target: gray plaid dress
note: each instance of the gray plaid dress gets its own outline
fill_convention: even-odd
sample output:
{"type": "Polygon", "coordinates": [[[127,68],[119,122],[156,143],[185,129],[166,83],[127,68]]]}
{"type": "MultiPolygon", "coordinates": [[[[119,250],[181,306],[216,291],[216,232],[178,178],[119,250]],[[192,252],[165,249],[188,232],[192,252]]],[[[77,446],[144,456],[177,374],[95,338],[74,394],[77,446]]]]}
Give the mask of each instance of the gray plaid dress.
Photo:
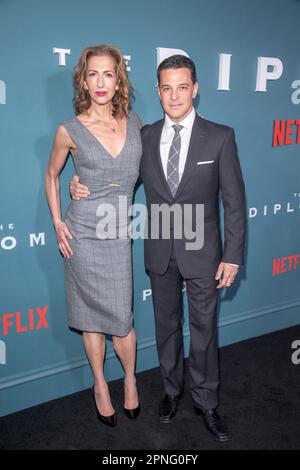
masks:
{"type": "Polygon", "coordinates": [[[72,200],[66,212],[64,219],[73,237],[69,242],[74,254],[68,259],[64,257],[64,274],[69,326],[78,330],[89,332],[99,332],[119,336],[125,336],[132,330],[132,280],[131,239],[126,232],[130,221],[127,211],[132,202],[133,190],[139,174],[139,166],[142,150],[138,120],[134,113],[130,113],[127,122],[127,133],[124,146],[119,155],[114,159],[85,125],[77,117],[61,122],[76,145],[76,152],[72,155],[77,174],[81,183],[87,185],[91,194],[86,198],[76,201],[72,200]]]}

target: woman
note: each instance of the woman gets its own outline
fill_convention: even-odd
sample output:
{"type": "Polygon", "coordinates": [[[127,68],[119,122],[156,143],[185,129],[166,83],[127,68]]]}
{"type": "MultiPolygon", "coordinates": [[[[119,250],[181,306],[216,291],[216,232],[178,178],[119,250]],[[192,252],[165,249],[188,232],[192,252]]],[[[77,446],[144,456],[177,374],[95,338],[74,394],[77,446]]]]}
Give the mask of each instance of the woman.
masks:
{"type": "Polygon", "coordinates": [[[57,130],[46,174],[46,191],[60,250],[64,258],[65,281],[69,326],[83,332],[84,347],[94,375],[93,395],[98,419],[106,425],[115,426],[117,422],[116,413],[111,402],[108,386],[105,380],[103,369],[107,334],[112,335],[115,352],[120,359],[125,372],[124,387],[124,412],[131,419],[135,419],[140,412],[135,376],[136,336],[132,326],[132,292],[131,241],[128,234],[124,234],[124,226],[129,224],[128,217],[121,217],[123,224],[108,214],[109,231],[102,229],[104,219],[99,219],[99,215],[103,216],[107,207],[119,214],[119,196],[126,197],[130,205],[138,175],[141,152],[141,145],[138,116],[130,112],[130,95],[131,89],[126,70],[126,65],[120,50],[110,45],[84,48],[74,72],[74,106],[76,116],[61,123],[57,130]],[[63,168],[69,152],[71,152],[77,174],[91,191],[86,199],[71,202],[63,220],[61,218],[59,188],[59,175],[63,168]]]}

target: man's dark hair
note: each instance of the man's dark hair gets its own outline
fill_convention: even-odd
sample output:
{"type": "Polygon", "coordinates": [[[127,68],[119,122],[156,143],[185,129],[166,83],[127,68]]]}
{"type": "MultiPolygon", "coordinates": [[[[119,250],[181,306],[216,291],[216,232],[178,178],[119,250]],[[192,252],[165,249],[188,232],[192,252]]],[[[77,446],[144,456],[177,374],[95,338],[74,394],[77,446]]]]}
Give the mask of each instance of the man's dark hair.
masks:
{"type": "Polygon", "coordinates": [[[157,70],[157,75],[158,83],[160,83],[160,74],[162,70],[171,69],[187,68],[190,70],[192,82],[195,83],[197,82],[196,69],[194,62],[188,57],[181,55],[177,54],[179,55],[174,55],[167,58],[161,62],[157,70]]]}

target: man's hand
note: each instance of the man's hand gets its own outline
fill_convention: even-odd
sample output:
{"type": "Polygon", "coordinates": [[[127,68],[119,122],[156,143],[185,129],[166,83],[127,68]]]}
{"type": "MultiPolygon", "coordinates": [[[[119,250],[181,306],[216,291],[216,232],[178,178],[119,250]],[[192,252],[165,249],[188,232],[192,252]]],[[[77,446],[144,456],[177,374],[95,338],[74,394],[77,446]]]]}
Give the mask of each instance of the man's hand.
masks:
{"type": "Polygon", "coordinates": [[[79,199],[84,198],[89,197],[90,193],[87,186],[82,185],[79,181],[79,176],[75,175],[72,179],[70,183],[70,192],[73,200],[81,200],[79,199]]]}
{"type": "Polygon", "coordinates": [[[233,283],[239,268],[228,263],[222,262],[219,265],[215,278],[215,280],[219,280],[219,285],[218,283],[217,289],[219,289],[225,287],[229,287],[233,283]]]}

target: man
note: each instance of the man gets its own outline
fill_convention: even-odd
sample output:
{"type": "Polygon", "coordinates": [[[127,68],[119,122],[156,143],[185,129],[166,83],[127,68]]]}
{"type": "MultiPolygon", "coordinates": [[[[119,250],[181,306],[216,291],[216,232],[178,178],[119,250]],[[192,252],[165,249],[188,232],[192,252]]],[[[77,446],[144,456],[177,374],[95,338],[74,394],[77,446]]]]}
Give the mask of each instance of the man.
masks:
{"type": "MultiPolygon", "coordinates": [[[[226,441],[229,437],[225,420],[217,413],[219,382],[217,331],[217,299],[219,289],[231,285],[243,260],[245,229],[245,206],[244,185],[239,162],[233,129],[204,119],[195,113],[192,100],[197,96],[198,88],[195,65],[191,59],[181,55],[175,55],[164,60],[159,66],[157,72],[159,97],[165,113],[165,118],[142,128],[143,153],[140,170],[147,200],[149,236],[145,241],[145,266],[150,276],[155,316],[157,347],[165,394],[159,406],[160,421],[167,424],[174,419],[184,388],[184,359],[182,325],[182,285],[185,280],[189,307],[190,349],[188,367],[191,393],[195,411],[203,417],[207,429],[221,441],[226,441]],[[151,237],[151,228],[155,222],[151,218],[151,207],[164,204],[171,208],[176,206],[182,208],[189,206],[195,220],[198,205],[204,205],[204,224],[196,224],[196,232],[202,231],[204,236],[204,246],[194,249],[188,248],[186,230],[178,238],[179,228],[175,214],[171,221],[168,238],[159,227],[159,237],[151,237]],[[224,209],[224,250],[221,245],[219,217],[219,195],[221,191],[224,209]]],[[[70,187],[73,196],[83,195],[86,188],[74,183],[70,187]]]]}

